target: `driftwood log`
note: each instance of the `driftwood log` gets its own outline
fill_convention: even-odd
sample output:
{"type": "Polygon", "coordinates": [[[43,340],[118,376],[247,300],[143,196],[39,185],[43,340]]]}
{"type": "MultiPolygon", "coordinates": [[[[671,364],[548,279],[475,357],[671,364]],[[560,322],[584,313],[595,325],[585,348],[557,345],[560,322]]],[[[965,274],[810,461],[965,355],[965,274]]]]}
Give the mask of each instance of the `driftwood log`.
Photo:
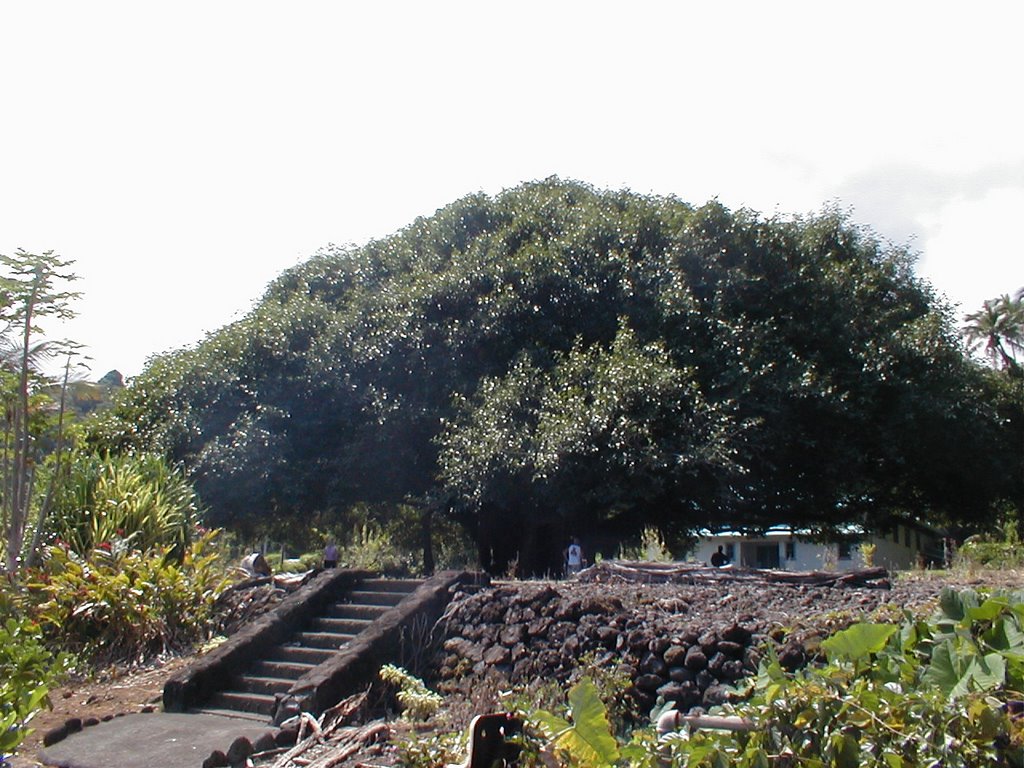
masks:
{"type": "Polygon", "coordinates": [[[664,563],[621,561],[606,561],[585,569],[575,578],[580,581],[595,583],[679,583],[686,584],[709,583],[777,583],[814,586],[850,586],[873,588],[890,588],[888,571],[883,568],[872,568],[853,571],[796,571],[766,570],[737,566],[713,567],[681,563],[664,563]]]}

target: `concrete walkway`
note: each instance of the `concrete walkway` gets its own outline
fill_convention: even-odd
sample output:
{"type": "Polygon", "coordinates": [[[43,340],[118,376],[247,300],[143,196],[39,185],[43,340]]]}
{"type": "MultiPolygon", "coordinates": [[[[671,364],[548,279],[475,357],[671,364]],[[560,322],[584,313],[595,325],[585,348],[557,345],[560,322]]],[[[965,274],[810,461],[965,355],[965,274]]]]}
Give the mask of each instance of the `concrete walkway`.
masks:
{"type": "Polygon", "coordinates": [[[270,722],[211,714],[151,713],[126,715],[88,727],[40,751],[37,759],[46,765],[64,768],[199,768],[215,749],[226,753],[234,740],[243,735],[254,743],[264,734],[277,732],[270,722]]]}

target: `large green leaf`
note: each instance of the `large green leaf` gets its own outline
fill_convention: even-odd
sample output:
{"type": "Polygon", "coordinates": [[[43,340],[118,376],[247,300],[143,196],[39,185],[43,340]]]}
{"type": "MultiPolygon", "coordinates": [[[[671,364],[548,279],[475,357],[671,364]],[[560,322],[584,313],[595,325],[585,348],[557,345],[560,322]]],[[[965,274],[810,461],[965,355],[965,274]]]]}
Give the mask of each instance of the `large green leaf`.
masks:
{"type": "Polygon", "coordinates": [[[611,732],[606,709],[592,680],[585,677],[569,691],[569,701],[574,724],[574,728],[563,737],[563,741],[572,745],[571,752],[581,756],[590,754],[590,758],[583,764],[596,766],[605,764],[610,765],[620,758],[617,743],[611,732]]]}
{"type": "Polygon", "coordinates": [[[999,617],[1002,613],[1008,609],[1008,601],[1004,598],[989,598],[976,607],[968,607],[965,618],[971,622],[992,621],[999,617]]]}
{"type": "Polygon", "coordinates": [[[889,640],[899,629],[896,625],[863,623],[854,625],[835,634],[821,643],[830,661],[844,660],[857,661],[865,657],[879,652],[884,649],[889,640]]]}
{"type": "Polygon", "coordinates": [[[992,691],[1002,686],[1006,678],[1006,660],[998,653],[990,653],[983,656],[978,656],[971,660],[969,671],[970,677],[975,686],[975,690],[983,691],[992,691]]]}
{"type": "Polygon", "coordinates": [[[602,768],[613,765],[620,757],[618,745],[611,732],[606,709],[592,680],[587,676],[570,689],[568,696],[572,719],[571,723],[546,711],[538,711],[532,716],[551,741],[568,755],[573,764],[590,768],[602,768]]]}
{"type": "Polygon", "coordinates": [[[940,593],[940,611],[947,618],[959,623],[966,617],[969,610],[978,606],[978,595],[972,590],[958,590],[945,586],[940,593]]]}
{"type": "Polygon", "coordinates": [[[991,691],[1002,685],[1006,677],[1006,660],[998,653],[992,653],[982,656],[971,650],[965,651],[954,646],[952,641],[948,640],[935,647],[929,666],[922,676],[922,682],[935,686],[954,699],[973,691],[991,691]]]}
{"type": "Polygon", "coordinates": [[[929,665],[922,675],[922,682],[937,687],[945,693],[949,693],[956,687],[962,676],[963,671],[956,663],[959,658],[956,654],[951,641],[946,640],[940,643],[933,649],[929,665]]]}

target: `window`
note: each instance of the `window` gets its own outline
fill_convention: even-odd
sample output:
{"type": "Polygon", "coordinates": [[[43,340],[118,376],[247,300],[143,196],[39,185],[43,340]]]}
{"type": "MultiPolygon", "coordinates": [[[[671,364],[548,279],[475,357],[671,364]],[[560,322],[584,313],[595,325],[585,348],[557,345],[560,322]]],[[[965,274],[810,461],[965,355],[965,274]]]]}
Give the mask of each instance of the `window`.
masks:
{"type": "Polygon", "coordinates": [[[796,560],[795,547],[795,541],[787,541],[785,544],[785,560],[796,560]]]}
{"type": "Polygon", "coordinates": [[[735,563],[735,547],[733,543],[727,543],[725,546],[724,552],[729,563],[735,563]]]}
{"type": "Polygon", "coordinates": [[[911,545],[911,532],[909,527],[904,527],[904,542],[905,546],[909,548],[911,545]]]}
{"type": "Polygon", "coordinates": [[[850,560],[852,557],[852,546],[850,541],[841,541],[837,543],[838,557],[839,560],[850,560]]]}

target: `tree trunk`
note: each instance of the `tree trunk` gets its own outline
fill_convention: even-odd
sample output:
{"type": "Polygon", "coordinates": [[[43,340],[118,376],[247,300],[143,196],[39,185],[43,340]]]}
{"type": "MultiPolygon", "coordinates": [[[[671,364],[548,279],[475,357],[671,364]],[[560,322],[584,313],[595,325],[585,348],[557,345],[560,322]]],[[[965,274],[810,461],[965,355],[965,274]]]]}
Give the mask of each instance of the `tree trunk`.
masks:
{"type": "Polygon", "coordinates": [[[28,567],[34,566],[38,559],[38,553],[41,543],[43,529],[52,504],[53,497],[63,469],[62,462],[64,443],[64,420],[66,405],[66,396],[70,370],[71,358],[69,354],[61,390],[58,418],[58,431],[56,445],[54,466],[45,498],[40,507],[31,545],[28,552],[26,563],[28,567]]]}
{"type": "Polygon", "coordinates": [[[519,539],[519,545],[518,560],[515,575],[520,578],[540,575],[542,570],[539,566],[537,554],[537,532],[538,526],[532,515],[525,515],[521,522],[521,533],[519,539]]]}
{"type": "Polygon", "coordinates": [[[26,302],[18,395],[19,403],[15,410],[15,446],[11,506],[7,547],[7,570],[16,571],[23,542],[28,508],[28,456],[30,439],[28,420],[29,396],[29,366],[33,312],[41,278],[40,270],[37,268],[37,277],[26,302]]]}
{"type": "Polygon", "coordinates": [[[423,553],[423,567],[424,575],[433,575],[435,568],[435,563],[432,542],[432,520],[434,511],[432,506],[428,505],[423,510],[421,516],[421,529],[423,553]]]}

